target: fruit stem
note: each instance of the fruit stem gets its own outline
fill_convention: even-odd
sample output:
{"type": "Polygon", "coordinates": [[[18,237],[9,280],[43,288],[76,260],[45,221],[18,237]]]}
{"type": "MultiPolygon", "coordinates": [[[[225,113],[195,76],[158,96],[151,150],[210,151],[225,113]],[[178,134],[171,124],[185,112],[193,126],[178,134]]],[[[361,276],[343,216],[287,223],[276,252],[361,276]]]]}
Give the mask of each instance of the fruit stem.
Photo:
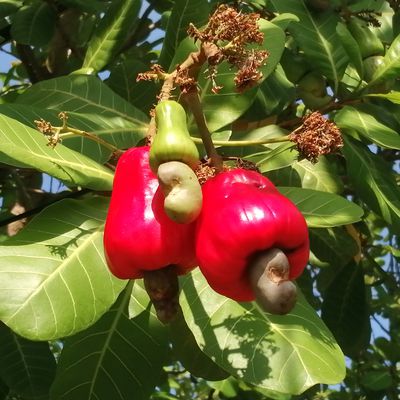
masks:
{"type": "MultiPolygon", "coordinates": [[[[266,139],[262,140],[236,140],[228,141],[218,140],[214,140],[212,141],[214,145],[222,146],[235,147],[245,146],[269,144],[285,142],[290,141],[290,135],[286,135],[288,136],[283,136],[279,137],[266,139]]],[[[202,141],[203,140],[195,137],[192,137],[192,140],[196,143],[201,143],[202,141]]]]}
{"type": "Polygon", "coordinates": [[[206,122],[202,107],[198,93],[197,88],[196,90],[190,91],[184,94],[185,99],[190,108],[194,118],[199,130],[201,136],[201,140],[205,148],[207,154],[210,160],[211,164],[216,170],[217,172],[221,172],[223,168],[223,161],[222,157],[218,154],[216,150],[209,130],[206,122]]]}

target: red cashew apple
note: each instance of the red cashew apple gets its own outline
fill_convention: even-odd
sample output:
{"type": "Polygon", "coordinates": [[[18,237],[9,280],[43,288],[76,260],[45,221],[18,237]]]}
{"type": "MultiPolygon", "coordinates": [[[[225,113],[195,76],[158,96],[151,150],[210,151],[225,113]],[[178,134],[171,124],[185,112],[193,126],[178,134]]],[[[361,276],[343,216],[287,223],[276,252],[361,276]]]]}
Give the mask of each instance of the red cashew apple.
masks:
{"type": "Polygon", "coordinates": [[[202,272],[210,285],[216,292],[238,301],[252,301],[257,299],[261,306],[267,311],[279,314],[287,313],[294,305],[296,298],[296,287],[291,281],[299,276],[307,264],[309,256],[309,242],[307,226],[304,217],[292,202],[280,193],[269,180],[257,172],[240,169],[236,169],[221,173],[207,181],[203,186],[203,207],[197,223],[196,238],[196,255],[202,272]]]}

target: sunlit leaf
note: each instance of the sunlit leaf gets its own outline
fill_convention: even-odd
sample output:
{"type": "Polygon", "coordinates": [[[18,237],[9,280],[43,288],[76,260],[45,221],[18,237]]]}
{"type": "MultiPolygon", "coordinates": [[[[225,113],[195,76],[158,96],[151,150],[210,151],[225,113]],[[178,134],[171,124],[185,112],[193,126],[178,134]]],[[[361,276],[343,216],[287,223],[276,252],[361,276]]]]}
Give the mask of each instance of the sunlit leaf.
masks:
{"type": "Polygon", "coordinates": [[[274,316],[261,311],[255,303],[238,303],[216,293],[211,289],[198,270],[185,278],[182,286],[183,294],[181,301],[183,312],[189,327],[192,331],[200,348],[219,365],[235,376],[249,383],[284,393],[299,394],[317,383],[333,384],[341,381],[345,373],[344,358],[332,335],[314,311],[301,296],[294,310],[286,316],[274,316]]]}
{"type": "Polygon", "coordinates": [[[278,187],[279,191],[291,200],[297,206],[304,216],[309,227],[333,227],[348,224],[359,221],[363,214],[363,210],[357,205],[336,194],[309,189],[284,187],[278,187]]]}
{"type": "Polygon", "coordinates": [[[144,311],[134,318],[130,320],[127,310],[132,286],[128,285],[127,289],[121,294],[118,300],[104,316],[87,330],[67,339],[60,358],[58,372],[51,391],[51,399],[79,400],[86,399],[106,400],[115,399],[133,399],[147,400],[159,381],[168,350],[166,330],[148,311],[144,311]]]}
{"type": "Polygon", "coordinates": [[[300,21],[289,25],[288,29],[304,53],[313,64],[313,67],[323,74],[332,82],[332,86],[335,92],[348,62],[348,57],[336,32],[336,25],[338,21],[338,16],[332,13],[315,16],[309,10],[303,0],[285,0],[287,1],[272,0],[271,2],[278,12],[283,13],[291,13],[296,15],[300,21]]]}
{"type": "Polygon", "coordinates": [[[36,340],[48,340],[71,335],[93,324],[113,303],[127,282],[113,277],[106,266],[102,246],[103,226],[109,200],[101,197],[92,197],[84,200],[63,200],[47,208],[32,220],[29,225],[16,236],[2,243],[0,247],[0,319],[21,336],[36,340]]]}
{"type": "Polygon", "coordinates": [[[124,41],[137,18],[141,3],[139,0],[114,0],[110,5],[109,9],[105,13],[95,30],[93,35],[89,43],[84,61],[82,67],[85,68],[92,68],[97,71],[101,70],[114,58],[124,41]]]}
{"type": "Polygon", "coordinates": [[[383,147],[396,149],[400,149],[400,134],[377,120],[374,116],[367,113],[354,107],[346,106],[335,116],[335,121],[339,127],[345,131],[348,130],[353,130],[360,134],[371,141],[383,147]]]}
{"type": "Polygon", "coordinates": [[[395,104],[400,104],[400,92],[396,91],[392,91],[388,93],[380,93],[372,94],[368,94],[368,96],[381,98],[386,99],[395,104]]]}

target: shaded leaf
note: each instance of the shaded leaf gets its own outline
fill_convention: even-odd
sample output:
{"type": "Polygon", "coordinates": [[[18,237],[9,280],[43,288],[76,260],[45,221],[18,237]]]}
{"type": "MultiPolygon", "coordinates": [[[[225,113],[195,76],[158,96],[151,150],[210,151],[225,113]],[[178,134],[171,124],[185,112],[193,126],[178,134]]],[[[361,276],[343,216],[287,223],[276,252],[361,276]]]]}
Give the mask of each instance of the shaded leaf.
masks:
{"type": "Polygon", "coordinates": [[[8,16],[16,12],[23,4],[23,2],[18,0],[3,0],[1,1],[0,2],[0,18],[3,18],[8,16]]]}
{"type": "Polygon", "coordinates": [[[0,322],[0,377],[13,392],[21,396],[25,399],[43,399],[48,398],[49,390],[52,382],[55,376],[56,368],[56,362],[47,342],[33,342],[18,336],[14,333],[6,326],[0,322]]]}
{"type": "Polygon", "coordinates": [[[335,194],[308,189],[284,187],[278,187],[279,191],[288,198],[299,208],[306,220],[309,227],[313,227],[317,228],[338,226],[353,223],[359,221],[363,214],[363,210],[357,205],[349,201],[342,197],[335,194]]]}
{"type": "Polygon", "coordinates": [[[326,290],[322,306],[322,318],[334,335],[344,353],[349,356],[355,356],[367,347],[369,342],[371,331],[369,316],[369,311],[367,301],[366,287],[364,281],[364,274],[361,265],[351,262],[340,270],[326,290]]]}
{"type": "Polygon", "coordinates": [[[294,310],[286,316],[274,316],[261,311],[255,303],[238,303],[216,293],[211,289],[199,271],[195,271],[185,277],[182,286],[183,294],[181,303],[184,315],[189,327],[192,331],[200,348],[219,365],[235,376],[249,383],[283,393],[299,394],[317,383],[336,383],[342,380],[345,372],[344,357],[331,334],[312,308],[307,304],[303,297],[300,298],[294,310]]]}
{"type": "Polygon", "coordinates": [[[175,64],[170,62],[173,60],[175,52],[179,44],[187,35],[187,30],[190,23],[194,24],[198,28],[205,24],[206,24],[210,11],[210,5],[206,2],[202,0],[176,0],[169,17],[162,49],[158,62],[167,70],[171,63],[171,68],[175,68],[175,64]]]}
{"type": "Polygon", "coordinates": [[[399,190],[390,167],[379,157],[375,155],[359,142],[346,138],[344,147],[342,151],[346,159],[348,175],[353,183],[361,200],[367,204],[372,210],[383,218],[388,224],[388,228],[392,229],[396,232],[400,232],[400,203],[399,190]]]}
{"type": "Polygon", "coordinates": [[[227,378],[229,374],[212,361],[198,346],[192,332],[189,328],[181,312],[180,312],[174,321],[169,324],[170,330],[170,336],[174,354],[182,365],[186,369],[193,375],[211,381],[218,381],[227,378]]]}
{"type": "Polygon", "coordinates": [[[336,32],[336,25],[339,19],[337,15],[332,13],[315,15],[311,14],[303,0],[288,0],[284,1],[272,0],[271,2],[278,12],[295,14],[301,21],[297,23],[291,23],[288,28],[301,49],[312,63],[314,67],[331,81],[334,92],[336,92],[339,82],[345,70],[348,61],[348,57],[336,32]]]}
{"type": "Polygon", "coordinates": [[[400,137],[399,133],[380,122],[372,115],[363,111],[350,106],[346,106],[336,114],[335,121],[338,126],[345,131],[348,130],[353,130],[360,134],[369,140],[383,147],[396,149],[400,149],[400,137]]]}
{"type": "Polygon", "coordinates": [[[309,229],[310,245],[311,250],[320,262],[326,263],[326,266],[330,266],[335,269],[339,268],[347,264],[359,250],[358,245],[352,237],[342,228],[329,228],[327,229],[309,229]]]}
{"type": "Polygon", "coordinates": [[[39,46],[46,45],[52,38],[55,26],[56,16],[54,10],[49,3],[41,1],[34,1],[29,4],[23,6],[14,14],[11,29],[12,38],[19,43],[28,45],[39,46]]]}
{"type": "Polygon", "coordinates": [[[261,173],[267,172],[280,169],[288,166],[292,164],[297,160],[299,152],[295,151],[294,144],[290,142],[285,143],[281,144],[272,150],[268,150],[267,152],[255,154],[248,159],[255,162],[261,173]]]}
{"type": "Polygon", "coordinates": [[[1,378],[0,379],[0,400],[7,400],[9,392],[9,388],[1,378]]]}
{"type": "Polygon", "coordinates": [[[141,4],[140,0],[114,0],[98,24],[88,45],[82,68],[92,68],[97,71],[103,69],[107,64],[111,62],[121,47],[123,42],[137,18],[141,4]]]}
{"type": "Polygon", "coordinates": [[[131,294],[132,284],[129,284],[118,300],[104,316],[87,330],[76,335],[67,340],[61,354],[57,376],[51,391],[51,399],[81,400],[140,399],[147,400],[160,378],[168,350],[166,330],[148,311],[144,311],[134,318],[130,320],[127,309],[131,294]]]}
{"type": "Polygon", "coordinates": [[[46,145],[48,142],[42,133],[4,115],[0,115],[0,140],[2,144],[0,150],[0,161],[6,164],[24,168],[30,167],[46,173],[59,179],[68,185],[75,186],[81,186],[99,190],[112,190],[113,172],[109,169],[99,164],[87,157],[60,144],[53,149],[46,145]]]}
{"type": "Polygon", "coordinates": [[[92,197],[84,200],[63,200],[47,208],[33,219],[19,234],[2,243],[0,247],[0,319],[21,336],[36,340],[48,340],[71,335],[93,324],[113,303],[127,282],[113,277],[106,266],[102,246],[103,226],[109,200],[101,197],[92,197]]]}
{"type": "Polygon", "coordinates": [[[388,388],[393,385],[393,379],[391,374],[389,370],[385,369],[377,371],[369,371],[363,374],[361,378],[361,384],[365,387],[371,390],[376,391],[384,390],[388,388]]]}
{"type": "Polygon", "coordinates": [[[363,62],[361,54],[359,45],[350,32],[347,27],[346,24],[339,22],[336,27],[336,31],[340,39],[344,49],[349,57],[350,61],[356,69],[361,79],[363,76],[363,62]]]}
{"type": "Polygon", "coordinates": [[[16,103],[20,104],[35,105],[35,107],[44,109],[48,108],[60,111],[75,112],[90,114],[95,114],[109,117],[122,118],[134,124],[136,132],[146,132],[148,117],[143,113],[116,94],[98,78],[86,75],[70,75],[40,82],[27,89],[22,95],[18,96],[16,103]]]}

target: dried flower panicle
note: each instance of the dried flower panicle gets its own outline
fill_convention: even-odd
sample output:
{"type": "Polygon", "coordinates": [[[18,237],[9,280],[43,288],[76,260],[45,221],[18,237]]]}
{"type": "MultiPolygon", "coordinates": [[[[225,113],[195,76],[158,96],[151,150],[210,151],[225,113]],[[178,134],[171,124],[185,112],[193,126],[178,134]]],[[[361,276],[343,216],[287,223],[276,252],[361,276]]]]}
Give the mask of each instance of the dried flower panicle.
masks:
{"type": "Polygon", "coordinates": [[[381,22],[376,18],[382,16],[382,13],[371,9],[365,9],[357,12],[352,15],[354,15],[358,18],[364,21],[368,25],[378,28],[381,26],[381,22]]]}
{"type": "Polygon", "coordinates": [[[218,92],[222,88],[216,84],[216,66],[225,60],[230,64],[239,70],[234,78],[236,89],[240,92],[255,85],[262,77],[262,72],[258,69],[265,63],[268,56],[268,52],[264,50],[247,49],[247,45],[252,44],[256,44],[260,45],[263,43],[264,35],[259,29],[258,22],[260,15],[256,13],[242,13],[227,5],[222,4],[217,9],[210,17],[207,26],[202,30],[197,29],[193,24],[190,25],[188,31],[189,36],[204,43],[210,43],[214,45],[216,49],[212,56],[208,58],[209,69],[208,70],[208,78],[212,80],[214,92],[218,92]]]}
{"type": "Polygon", "coordinates": [[[153,64],[150,68],[150,70],[142,73],[138,73],[136,80],[137,82],[142,81],[149,81],[162,79],[164,78],[166,74],[162,67],[158,64],[153,64]]]}
{"type": "Polygon", "coordinates": [[[339,128],[332,122],[323,117],[319,112],[313,112],[304,118],[302,125],[290,134],[290,140],[296,144],[300,155],[313,163],[317,162],[319,156],[329,154],[336,151],[343,146],[343,140],[339,128]]]}
{"type": "Polygon", "coordinates": [[[37,128],[40,132],[44,134],[48,141],[47,145],[52,148],[53,148],[59,143],[61,143],[62,139],[61,140],[59,129],[54,128],[50,122],[46,121],[42,118],[39,120],[35,120],[34,123],[35,123],[37,128]]]}

